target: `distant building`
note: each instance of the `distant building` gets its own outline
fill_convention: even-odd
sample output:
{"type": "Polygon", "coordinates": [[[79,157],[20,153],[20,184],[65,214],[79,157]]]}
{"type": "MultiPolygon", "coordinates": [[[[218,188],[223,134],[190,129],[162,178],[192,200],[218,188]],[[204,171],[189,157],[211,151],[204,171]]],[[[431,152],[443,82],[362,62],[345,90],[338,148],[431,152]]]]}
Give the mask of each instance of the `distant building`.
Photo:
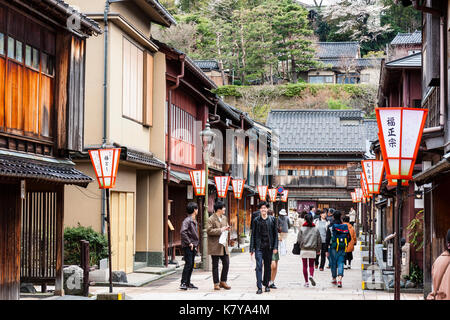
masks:
{"type": "Polygon", "coordinates": [[[342,84],[351,84],[364,83],[377,84],[379,80],[379,69],[381,58],[361,58],[360,50],[360,46],[358,42],[316,42],[316,56],[319,66],[311,69],[301,75],[302,78],[309,83],[342,84]]]}
{"type": "Polygon", "coordinates": [[[222,78],[222,71],[220,67],[220,65],[217,60],[194,60],[195,65],[201,69],[217,86],[221,86],[231,84],[231,82],[229,78],[229,71],[227,70],[223,70],[224,74],[222,78]]]}
{"type": "Polygon", "coordinates": [[[279,167],[278,174],[274,175],[274,185],[286,187],[289,191],[289,210],[296,209],[300,212],[312,205],[320,209],[332,207],[347,212],[353,205],[350,192],[360,186],[360,161],[364,159],[368,150],[368,141],[376,140],[377,132],[373,120],[367,120],[363,118],[363,112],[359,110],[310,110],[272,110],[268,116],[267,124],[279,138],[279,167]]]}
{"type": "Polygon", "coordinates": [[[387,61],[395,60],[403,57],[421,52],[422,48],[422,31],[416,31],[412,33],[398,33],[394,39],[390,43],[387,50],[387,61]]]}

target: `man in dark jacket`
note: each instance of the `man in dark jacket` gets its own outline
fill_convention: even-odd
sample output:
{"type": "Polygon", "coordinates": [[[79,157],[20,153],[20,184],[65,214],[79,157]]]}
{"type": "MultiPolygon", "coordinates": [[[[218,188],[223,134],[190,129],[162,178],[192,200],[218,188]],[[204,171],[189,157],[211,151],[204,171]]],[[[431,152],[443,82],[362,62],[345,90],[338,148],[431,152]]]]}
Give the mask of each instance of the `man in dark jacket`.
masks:
{"type": "Polygon", "coordinates": [[[250,243],[250,254],[255,253],[256,265],[256,270],[257,285],[258,289],[256,293],[261,295],[262,291],[262,285],[264,285],[266,293],[270,291],[269,284],[271,277],[271,270],[272,254],[277,254],[278,250],[278,234],[276,222],[273,216],[268,216],[268,204],[264,201],[257,204],[260,212],[260,216],[255,218],[253,222],[250,243]],[[264,265],[264,276],[262,280],[262,271],[264,265]]]}
{"type": "Polygon", "coordinates": [[[253,226],[253,223],[256,218],[260,216],[260,211],[258,208],[258,210],[252,213],[251,218],[250,230],[252,230],[253,226]]]}
{"type": "Polygon", "coordinates": [[[194,202],[190,202],[187,206],[187,211],[188,217],[186,217],[182,223],[181,232],[181,245],[183,249],[184,253],[184,259],[185,263],[182,275],[180,289],[184,290],[191,289],[199,289],[189,281],[190,280],[194,265],[194,260],[196,255],[199,242],[198,227],[196,219],[198,212],[198,205],[194,202]]]}

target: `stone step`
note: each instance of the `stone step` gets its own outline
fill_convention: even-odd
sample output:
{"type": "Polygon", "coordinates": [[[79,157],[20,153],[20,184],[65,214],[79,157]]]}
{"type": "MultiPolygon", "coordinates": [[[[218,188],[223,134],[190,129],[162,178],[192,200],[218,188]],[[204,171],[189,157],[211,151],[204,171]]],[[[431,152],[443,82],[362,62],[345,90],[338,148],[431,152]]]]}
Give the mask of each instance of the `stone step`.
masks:
{"type": "Polygon", "coordinates": [[[147,263],[145,262],[134,262],[134,271],[136,271],[143,268],[147,266],[147,263]]]}
{"type": "Polygon", "coordinates": [[[384,282],[382,282],[362,281],[362,289],[365,290],[384,290],[385,288],[385,286],[384,282]]]}

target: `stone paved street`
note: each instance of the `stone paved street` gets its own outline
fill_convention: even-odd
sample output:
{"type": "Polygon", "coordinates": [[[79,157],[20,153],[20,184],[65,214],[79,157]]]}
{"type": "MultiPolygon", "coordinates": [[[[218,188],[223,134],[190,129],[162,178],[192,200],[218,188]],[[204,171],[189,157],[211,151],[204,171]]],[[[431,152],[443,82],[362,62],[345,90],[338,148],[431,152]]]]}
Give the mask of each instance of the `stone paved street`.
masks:
{"type": "MultiPolygon", "coordinates": [[[[314,278],[318,284],[314,287],[305,288],[300,257],[294,255],[290,252],[297,236],[291,228],[288,239],[288,255],[280,258],[278,274],[275,283],[279,289],[272,289],[270,293],[256,294],[256,279],[253,265],[249,253],[233,253],[231,257],[228,283],[233,289],[214,291],[211,273],[195,269],[191,281],[200,288],[196,290],[182,291],[178,289],[180,284],[181,270],[176,273],[151,283],[145,287],[133,288],[117,288],[113,290],[120,290],[126,293],[127,298],[147,300],[241,300],[309,300],[313,299],[336,300],[393,300],[394,296],[392,292],[365,290],[361,290],[361,261],[359,249],[359,245],[355,246],[354,258],[351,270],[344,270],[343,288],[338,288],[330,283],[331,277],[329,268],[323,271],[315,270],[314,278]]],[[[422,294],[405,294],[401,293],[401,300],[423,300],[422,294]]],[[[109,290],[103,287],[91,287],[90,292],[95,294],[109,290]]]]}

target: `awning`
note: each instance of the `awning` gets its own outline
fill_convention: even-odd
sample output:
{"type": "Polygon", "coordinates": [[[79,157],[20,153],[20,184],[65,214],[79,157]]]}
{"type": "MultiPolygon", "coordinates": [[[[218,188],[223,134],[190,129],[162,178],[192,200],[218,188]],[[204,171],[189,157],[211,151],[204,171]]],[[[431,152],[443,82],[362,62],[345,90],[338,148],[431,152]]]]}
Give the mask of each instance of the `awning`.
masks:
{"type": "Polygon", "coordinates": [[[448,153],[443,156],[443,159],[433,166],[413,176],[413,181],[419,186],[430,182],[439,174],[440,174],[445,171],[450,170],[450,153],[448,153]]]}
{"type": "Polygon", "coordinates": [[[62,184],[71,184],[85,187],[94,180],[80,171],[75,169],[75,164],[71,161],[63,159],[48,158],[38,156],[2,151],[0,153],[0,177],[6,177],[20,179],[34,179],[36,180],[62,184]]]}

